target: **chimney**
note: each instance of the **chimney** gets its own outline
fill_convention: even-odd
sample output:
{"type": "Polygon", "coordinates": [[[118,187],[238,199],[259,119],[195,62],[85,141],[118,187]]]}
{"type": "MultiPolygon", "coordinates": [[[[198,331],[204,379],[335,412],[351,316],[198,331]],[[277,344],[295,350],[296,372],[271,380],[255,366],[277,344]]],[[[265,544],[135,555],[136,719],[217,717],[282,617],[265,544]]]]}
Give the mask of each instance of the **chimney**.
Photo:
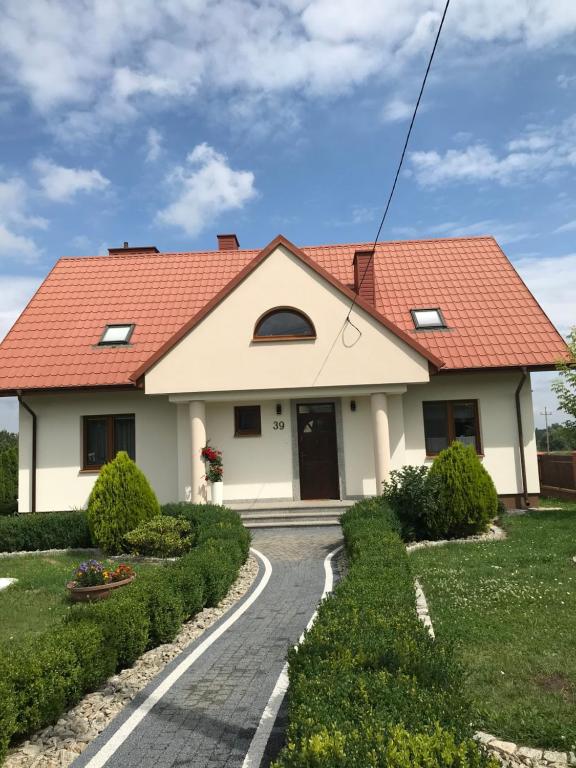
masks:
{"type": "Polygon", "coordinates": [[[375,289],[374,266],[374,252],[370,250],[359,250],[355,252],[353,261],[354,267],[354,289],[358,296],[371,304],[375,304],[375,289]]]}
{"type": "Polygon", "coordinates": [[[128,254],[151,253],[159,253],[159,252],[156,246],[135,246],[130,247],[128,241],[124,241],[123,246],[116,248],[108,248],[109,255],[128,254]]]}
{"type": "Polygon", "coordinates": [[[239,242],[236,234],[217,234],[218,246],[219,251],[230,251],[239,249],[239,242]]]}

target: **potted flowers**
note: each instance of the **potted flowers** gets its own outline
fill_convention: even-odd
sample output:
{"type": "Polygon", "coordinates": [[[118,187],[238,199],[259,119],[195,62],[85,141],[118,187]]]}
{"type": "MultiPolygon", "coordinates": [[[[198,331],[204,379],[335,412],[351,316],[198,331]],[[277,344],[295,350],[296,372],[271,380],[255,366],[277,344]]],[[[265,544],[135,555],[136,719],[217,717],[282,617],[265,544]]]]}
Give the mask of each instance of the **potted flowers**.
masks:
{"type": "Polygon", "coordinates": [[[211,500],[214,505],[223,505],[223,475],[222,452],[207,445],[202,449],[201,455],[208,466],[205,478],[211,483],[211,500]]]}
{"type": "Polygon", "coordinates": [[[111,564],[95,560],[90,560],[80,564],[74,571],[74,580],[66,583],[72,602],[88,602],[106,599],[112,590],[130,583],[134,580],[135,576],[133,569],[125,564],[120,564],[115,567],[111,564]]]}

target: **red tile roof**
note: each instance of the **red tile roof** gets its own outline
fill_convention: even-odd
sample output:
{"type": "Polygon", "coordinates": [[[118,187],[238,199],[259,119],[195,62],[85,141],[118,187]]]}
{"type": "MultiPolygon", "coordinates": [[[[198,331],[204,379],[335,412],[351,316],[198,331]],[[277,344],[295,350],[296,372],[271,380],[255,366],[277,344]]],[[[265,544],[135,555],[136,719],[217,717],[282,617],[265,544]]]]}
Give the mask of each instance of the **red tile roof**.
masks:
{"type": "MultiPolygon", "coordinates": [[[[148,253],[60,259],[0,346],[0,392],[31,389],[132,385],[131,377],[261,252],[253,250],[172,253],[148,253]],[[106,323],[136,323],[129,347],[96,347],[106,323]]],[[[375,254],[376,311],[429,352],[428,357],[444,361],[443,370],[521,366],[548,367],[567,354],[564,342],[492,237],[380,243],[375,254]],[[409,309],[420,307],[440,307],[450,330],[415,331],[409,309]]],[[[353,285],[353,252],[370,248],[368,243],[303,247],[302,252],[346,286],[353,285]]]]}

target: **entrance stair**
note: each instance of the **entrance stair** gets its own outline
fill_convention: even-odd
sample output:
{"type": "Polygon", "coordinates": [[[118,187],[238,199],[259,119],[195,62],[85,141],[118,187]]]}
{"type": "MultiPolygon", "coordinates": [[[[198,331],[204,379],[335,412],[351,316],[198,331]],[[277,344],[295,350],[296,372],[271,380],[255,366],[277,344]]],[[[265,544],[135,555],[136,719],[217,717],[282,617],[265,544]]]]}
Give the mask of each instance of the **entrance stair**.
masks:
{"type": "Polygon", "coordinates": [[[350,500],[311,500],[309,501],[270,502],[241,503],[229,502],[228,507],[238,512],[244,525],[249,528],[263,528],[317,526],[339,526],[339,518],[354,502],[350,500]]]}

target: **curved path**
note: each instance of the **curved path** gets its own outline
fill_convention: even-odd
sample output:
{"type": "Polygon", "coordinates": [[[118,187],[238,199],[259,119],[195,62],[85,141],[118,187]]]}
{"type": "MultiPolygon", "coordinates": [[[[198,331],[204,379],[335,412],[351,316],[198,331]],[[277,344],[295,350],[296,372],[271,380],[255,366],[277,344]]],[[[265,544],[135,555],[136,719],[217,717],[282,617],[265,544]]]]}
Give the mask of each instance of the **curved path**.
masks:
{"type": "MultiPolygon", "coordinates": [[[[253,548],[262,554],[258,576],[246,596],[163,670],[98,737],[73,764],[74,768],[170,768],[180,766],[207,768],[242,766],[262,716],[283,669],[288,648],[296,643],[313,615],[324,590],[325,580],[324,559],[342,543],[340,527],[260,530],[254,533],[253,548]]],[[[271,746],[261,765],[268,764],[271,746]]]]}

